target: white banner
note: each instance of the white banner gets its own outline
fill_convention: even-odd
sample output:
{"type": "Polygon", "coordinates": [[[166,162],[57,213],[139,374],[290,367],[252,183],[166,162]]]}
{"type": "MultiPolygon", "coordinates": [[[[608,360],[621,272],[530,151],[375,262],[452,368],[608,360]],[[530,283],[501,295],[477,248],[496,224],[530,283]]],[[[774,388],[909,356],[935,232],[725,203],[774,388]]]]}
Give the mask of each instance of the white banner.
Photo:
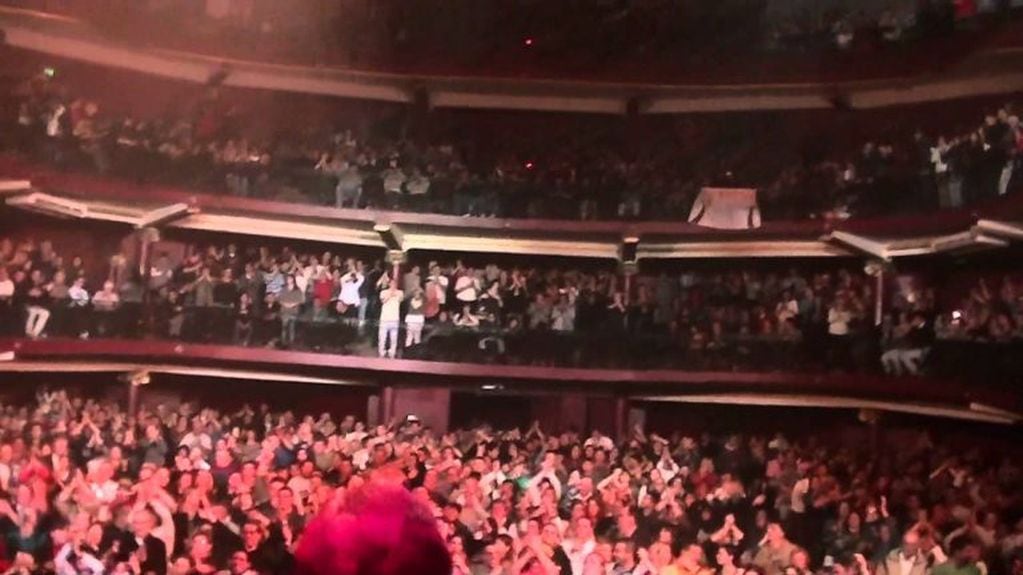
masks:
{"type": "Polygon", "coordinates": [[[702,189],[699,195],[694,202],[688,221],[701,226],[720,229],[750,229],[760,227],[761,223],[761,218],[757,201],[757,190],[752,188],[708,188],[702,189]]]}

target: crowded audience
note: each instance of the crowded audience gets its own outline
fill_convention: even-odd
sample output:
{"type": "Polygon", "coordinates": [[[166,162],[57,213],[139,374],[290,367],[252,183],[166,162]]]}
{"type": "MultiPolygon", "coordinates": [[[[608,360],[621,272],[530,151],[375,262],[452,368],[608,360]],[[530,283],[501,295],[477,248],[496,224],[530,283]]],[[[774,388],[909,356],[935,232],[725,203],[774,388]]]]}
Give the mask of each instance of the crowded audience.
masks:
{"type": "Polygon", "coordinates": [[[802,350],[836,368],[851,369],[872,353],[874,290],[863,271],[838,267],[807,271],[693,269],[652,272],[625,277],[610,265],[574,262],[477,264],[469,260],[412,260],[397,267],[328,250],[316,252],[235,243],[200,245],[174,243],[154,248],[145,278],[124,254],[113,254],[90,273],[75,255],[58,253],[50,241],[0,240],[0,305],[6,331],[31,337],[129,337],[140,333],[193,341],[332,350],[383,356],[602,366],[688,365],[731,369],[735,362],[754,365],[766,355],[780,362],[792,358],[779,350],[802,350]],[[365,344],[376,334],[375,350],[365,344]]]}
{"type": "Polygon", "coordinates": [[[392,475],[428,510],[450,552],[453,574],[559,575],[716,573],[797,574],[1023,573],[1023,522],[1018,454],[979,444],[961,451],[922,432],[901,433],[874,445],[808,436],[656,434],[636,427],[617,439],[599,433],[545,432],[536,423],[524,429],[497,430],[485,425],[438,435],[414,417],[370,427],[351,416],[274,412],[266,405],[222,411],[188,403],[150,405],[128,414],[119,403],[43,390],[32,403],[5,403],[0,410],[0,523],[4,574],[289,574],[307,526],[319,512],[336,504],[377,472],[392,475]]]}
{"type": "Polygon", "coordinates": [[[1013,103],[982,112],[968,127],[935,123],[913,133],[880,135],[856,152],[838,150],[826,157],[784,149],[776,123],[723,118],[714,125],[647,126],[644,138],[627,138],[609,122],[590,121],[580,130],[572,123],[546,122],[544,129],[487,131],[487,121],[451,116],[449,128],[435,138],[412,137],[389,121],[377,130],[312,128],[260,137],[240,118],[222,91],[210,87],[189,113],[152,121],[106,114],[99,103],[75,96],[73,89],[44,74],[20,85],[10,106],[8,147],[63,168],[89,170],[142,182],[174,184],[243,196],[351,207],[433,212],[458,215],[576,219],[686,219],[702,186],[758,187],[761,211],[768,219],[842,218],[977,204],[1007,195],[1021,186],[1020,157],[1023,135],[1013,103]]]}
{"type": "Polygon", "coordinates": [[[1018,277],[1010,274],[999,277],[981,277],[966,291],[956,307],[939,316],[936,327],[939,337],[946,339],[961,339],[985,342],[1004,343],[1019,339],[1022,334],[1020,330],[1023,323],[1023,293],[1018,277]]]}
{"type": "Polygon", "coordinates": [[[48,240],[0,238],[0,333],[28,337],[115,338],[150,337],[208,343],[309,350],[356,355],[490,363],[644,369],[882,371],[894,375],[962,372],[947,363],[960,354],[996,353],[984,364],[1005,374],[1022,372],[1011,355],[996,351],[1019,342],[1021,317],[1016,276],[979,275],[969,288],[937,287],[911,276],[897,276],[886,290],[882,314],[878,316],[875,279],[860,269],[845,266],[763,265],[740,270],[722,265],[643,269],[627,276],[611,264],[573,260],[459,259],[415,257],[397,267],[365,253],[240,242],[188,244],[172,240],[154,247],[145,276],[123,252],[94,259],[88,266],[77,252],[63,253],[48,240]],[[936,345],[947,361],[934,363],[936,345]]]}

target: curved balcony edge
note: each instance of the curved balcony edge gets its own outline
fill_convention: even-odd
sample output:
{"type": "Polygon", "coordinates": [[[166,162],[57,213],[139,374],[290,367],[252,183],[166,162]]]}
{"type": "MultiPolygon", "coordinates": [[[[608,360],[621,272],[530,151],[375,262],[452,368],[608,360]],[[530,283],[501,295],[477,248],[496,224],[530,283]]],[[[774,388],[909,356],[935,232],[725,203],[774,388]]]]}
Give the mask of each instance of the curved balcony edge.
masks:
{"type": "Polygon", "coordinates": [[[842,396],[873,400],[901,401],[911,404],[931,404],[960,409],[974,405],[997,406],[1010,411],[1018,399],[1013,393],[976,387],[960,380],[934,377],[897,377],[843,373],[735,372],[709,371],[597,369],[517,365],[500,365],[412,359],[395,359],[222,345],[145,340],[100,340],[0,338],[0,375],[21,372],[79,372],[147,370],[188,375],[189,369],[218,368],[241,379],[258,378],[272,381],[364,386],[417,386],[476,387],[487,383],[525,391],[585,390],[648,397],[675,398],[713,393],[747,397],[810,394],[814,397],[842,396]]]}

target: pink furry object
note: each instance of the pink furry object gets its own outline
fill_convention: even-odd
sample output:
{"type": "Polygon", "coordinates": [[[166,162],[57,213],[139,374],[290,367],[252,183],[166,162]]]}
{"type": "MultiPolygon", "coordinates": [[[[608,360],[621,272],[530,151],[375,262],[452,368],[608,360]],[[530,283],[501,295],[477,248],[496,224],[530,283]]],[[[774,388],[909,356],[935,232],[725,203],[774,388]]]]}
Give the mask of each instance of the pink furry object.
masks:
{"type": "Polygon", "coordinates": [[[295,575],[451,575],[452,562],[447,548],[428,509],[401,486],[386,483],[372,482],[346,493],[343,501],[325,508],[307,527],[296,552],[295,575]]]}

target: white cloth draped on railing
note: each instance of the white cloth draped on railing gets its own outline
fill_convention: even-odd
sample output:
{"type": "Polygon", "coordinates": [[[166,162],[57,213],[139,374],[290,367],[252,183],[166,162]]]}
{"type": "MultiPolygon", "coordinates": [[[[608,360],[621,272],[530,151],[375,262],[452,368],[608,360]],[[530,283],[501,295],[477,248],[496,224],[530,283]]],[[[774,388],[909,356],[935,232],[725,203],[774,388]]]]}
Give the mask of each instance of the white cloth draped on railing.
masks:
{"type": "Polygon", "coordinates": [[[751,229],[761,227],[761,217],[757,201],[757,190],[752,188],[720,188],[704,187],[694,202],[688,221],[701,226],[720,229],[751,229]]]}

